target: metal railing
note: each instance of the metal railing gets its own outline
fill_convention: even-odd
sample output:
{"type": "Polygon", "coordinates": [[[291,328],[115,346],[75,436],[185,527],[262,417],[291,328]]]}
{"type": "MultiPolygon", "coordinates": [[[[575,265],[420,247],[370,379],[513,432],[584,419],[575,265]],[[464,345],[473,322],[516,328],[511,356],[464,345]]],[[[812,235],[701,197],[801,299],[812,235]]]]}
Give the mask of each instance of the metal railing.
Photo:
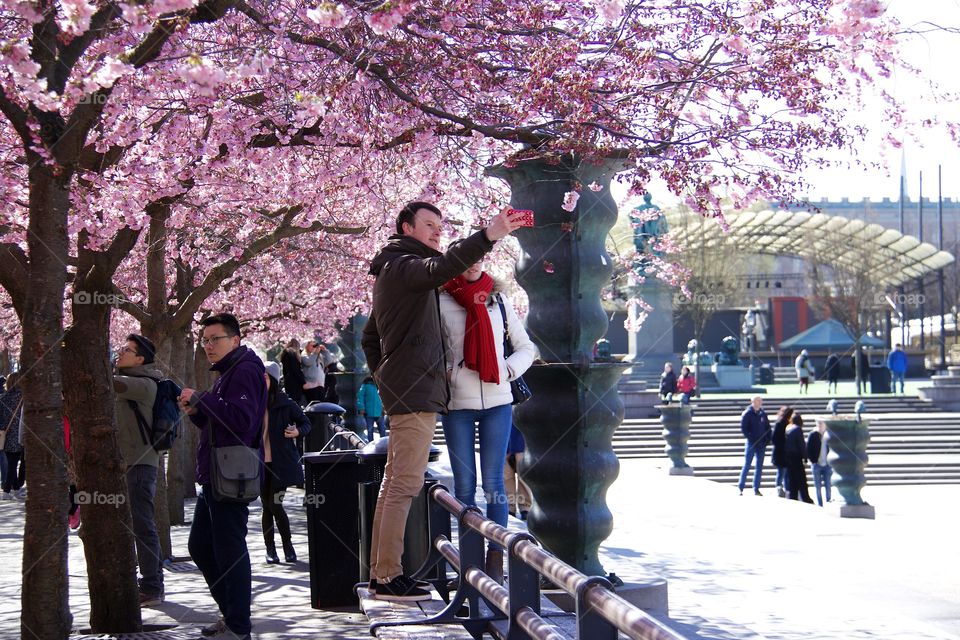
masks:
{"type": "Polygon", "coordinates": [[[510,531],[485,518],[479,508],[466,506],[449,493],[441,484],[429,489],[428,526],[431,532],[449,530],[450,517],[455,516],[459,524],[459,546],[454,545],[444,533],[434,536],[430,555],[414,576],[421,577],[445,561],[460,575],[459,587],[443,610],[431,617],[408,620],[375,622],[369,627],[372,636],[378,628],[407,625],[460,623],[476,639],[486,633],[509,640],[566,640],[571,636],[541,615],[541,576],[575,599],[576,638],[580,640],[615,640],[620,632],[636,640],[683,640],[682,636],[614,593],[612,584],[605,578],[586,576],[543,549],[530,534],[510,531]],[[483,572],[486,540],[500,545],[507,551],[507,586],[500,585],[483,572]],[[467,609],[467,616],[459,615],[464,605],[467,609]],[[486,611],[481,610],[481,599],[486,605],[486,611]]]}

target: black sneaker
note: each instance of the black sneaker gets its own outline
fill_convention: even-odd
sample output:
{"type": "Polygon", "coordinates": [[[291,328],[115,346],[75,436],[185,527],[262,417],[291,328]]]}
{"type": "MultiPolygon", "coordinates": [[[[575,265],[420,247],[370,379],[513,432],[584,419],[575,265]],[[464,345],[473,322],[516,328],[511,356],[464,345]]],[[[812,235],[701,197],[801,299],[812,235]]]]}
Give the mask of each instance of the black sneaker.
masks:
{"type": "Polygon", "coordinates": [[[419,601],[432,599],[431,593],[417,586],[414,580],[402,574],[385,583],[381,583],[377,582],[374,592],[374,598],[379,600],[392,601],[419,601]]]}
{"type": "MultiPolygon", "coordinates": [[[[414,580],[415,586],[418,588],[425,590],[429,590],[433,586],[430,582],[422,580],[414,580]]],[[[371,592],[375,592],[379,582],[375,579],[371,579],[369,582],[368,589],[371,592]]]]}

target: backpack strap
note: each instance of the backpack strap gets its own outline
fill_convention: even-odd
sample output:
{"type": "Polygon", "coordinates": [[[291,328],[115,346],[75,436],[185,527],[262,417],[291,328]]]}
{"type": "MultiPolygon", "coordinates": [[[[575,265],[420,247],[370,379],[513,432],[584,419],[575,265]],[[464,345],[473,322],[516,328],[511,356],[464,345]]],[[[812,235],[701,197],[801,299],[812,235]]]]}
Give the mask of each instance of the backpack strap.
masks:
{"type": "Polygon", "coordinates": [[[140,410],[137,402],[133,400],[126,400],[131,409],[136,419],[142,440],[145,445],[152,445],[152,440],[150,436],[150,427],[147,423],[145,418],[140,410]]]}

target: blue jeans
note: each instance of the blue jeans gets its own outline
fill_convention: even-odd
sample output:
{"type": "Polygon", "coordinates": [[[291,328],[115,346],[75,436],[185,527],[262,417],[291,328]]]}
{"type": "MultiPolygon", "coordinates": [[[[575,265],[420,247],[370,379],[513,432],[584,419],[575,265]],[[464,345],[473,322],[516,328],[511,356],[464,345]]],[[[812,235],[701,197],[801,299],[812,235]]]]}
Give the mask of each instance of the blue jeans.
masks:
{"type": "Polygon", "coordinates": [[[746,483],[746,478],[751,466],[753,460],[756,459],[756,464],[752,486],[755,491],[759,490],[761,482],[762,469],[765,453],[765,445],[760,446],[756,446],[748,440],[745,445],[745,451],[744,455],[745,459],[741,472],[738,485],[740,491],[743,491],[746,483]]]}
{"type": "Polygon", "coordinates": [[[779,488],[783,488],[785,491],[788,490],[787,481],[786,467],[777,467],[776,482],[776,486],[779,488]]]}
{"type": "Polygon", "coordinates": [[[827,503],[831,500],[831,483],[832,469],[829,465],[821,465],[815,463],[811,464],[812,475],[816,493],[817,502],[819,506],[823,507],[823,500],[821,494],[821,484],[824,485],[827,503]]]}
{"type": "Polygon", "coordinates": [[[896,384],[898,380],[900,384],[900,394],[904,394],[904,388],[905,372],[899,372],[891,371],[891,393],[896,393],[896,384]]]}
{"type": "Polygon", "coordinates": [[[373,428],[376,423],[378,430],[380,437],[386,437],[386,428],[383,416],[372,417],[368,416],[364,416],[366,430],[367,440],[372,442],[374,433],[373,428]]]}
{"type": "Polygon", "coordinates": [[[139,583],[140,592],[151,595],[163,594],[164,589],[160,544],[154,516],[154,502],[157,484],[157,467],[150,465],[136,465],[128,468],[126,474],[133,529],[135,537],[137,560],[142,578],[139,583]]]}
{"type": "Polygon", "coordinates": [[[686,405],[690,404],[690,401],[691,393],[683,392],[681,395],[681,404],[685,404],[686,405]]]}
{"type": "MultiPolygon", "coordinates": [[[[482,486],[487,505],[486,512],[487,518],[502,526],[507,526],[508,504],[504,481],[503,470],[512,422],[512,406],[508,404],[482,410],[454,410],[441,417],[446,442],[453,472],[456,498],[467,505],[476,506],[475,496],[477,483],[476,460],[474,445],[476,424],[479,424],[479,439],[482,486]]],[[[491,549],[498,546],[491,544],[491,549]]]]}
{"type": "Polygon", "coordinates": [[[246,544],[248,505],[244,503],[216,501],[209,484],[204,484],[197,500],[188,542],[189,553],[202,573],[230,631],[238,635],[248,634],[251,630],[251,566],[246,544]]]}

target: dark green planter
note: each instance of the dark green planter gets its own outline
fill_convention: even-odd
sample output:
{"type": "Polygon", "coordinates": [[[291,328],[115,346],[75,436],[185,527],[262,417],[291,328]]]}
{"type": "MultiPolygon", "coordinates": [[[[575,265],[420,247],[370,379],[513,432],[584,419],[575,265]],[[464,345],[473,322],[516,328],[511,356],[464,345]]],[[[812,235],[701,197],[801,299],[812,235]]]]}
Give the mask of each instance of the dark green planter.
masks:
{"type": "Polygon", "coordinates": [[[515,422],[526,438],[527,448],[519,470],[531,489],[535,500],[528,519],[529,529],[554,555],[588,575],[604,575],[597,553],[600,544],[612,531],[612,517],[605,501],[606,491],[618,474],[619,464],[612,448],[612,434],[623,418],[623,405],[615,389],[626,364],[592,362],[593,344],[607,333],[608,319],[600,303],[601,288],[609,282],[613,266],[603,244],[617,217],[617,207],[609,191],[610,178],[624,166],[620,163],[586,164],[566,156],[555,161],[535,160],[493,168],[488,172],[506,180],[512,189],[511,206],[535,212],[535,227],[516,231],[522,251],[516,270],[517,280],[529,296],[528,332],[547,364],[535,366],[524,376],[535,396],[515,410],[515,422]],[[576,182],[581,185],[579,204],[572,213],[561,208],[565,192],[572,190],[576,182]],[[591,182],[601,185],[599,192],[589,189],[591,182]]]}
{"type": "Polygon", "coordinates": [[[833,471],[832,484],[843,500],[841,507],[841,517],[855,517],[874,518],[874,509],[864,501],[859,493],[866,483],[864,471],[868,462],[867,447],[869,443],[869,420],[858,421],[853,417],[831,416],[824,419],[827,427],[825,439],[829,448],[828,461],[833,471]]]}
{"type": "Polygon", "coordinates": [[[666,442],[665,452],[673,464],[669,471],[670,475],[693,475],[694,471],[685,461],[688,450],[688,443],[692,418],[692,409],[691,405],[672,404],[658,406],[661,414],[660,421],[663,427],[662,434],[666,442]]]}

